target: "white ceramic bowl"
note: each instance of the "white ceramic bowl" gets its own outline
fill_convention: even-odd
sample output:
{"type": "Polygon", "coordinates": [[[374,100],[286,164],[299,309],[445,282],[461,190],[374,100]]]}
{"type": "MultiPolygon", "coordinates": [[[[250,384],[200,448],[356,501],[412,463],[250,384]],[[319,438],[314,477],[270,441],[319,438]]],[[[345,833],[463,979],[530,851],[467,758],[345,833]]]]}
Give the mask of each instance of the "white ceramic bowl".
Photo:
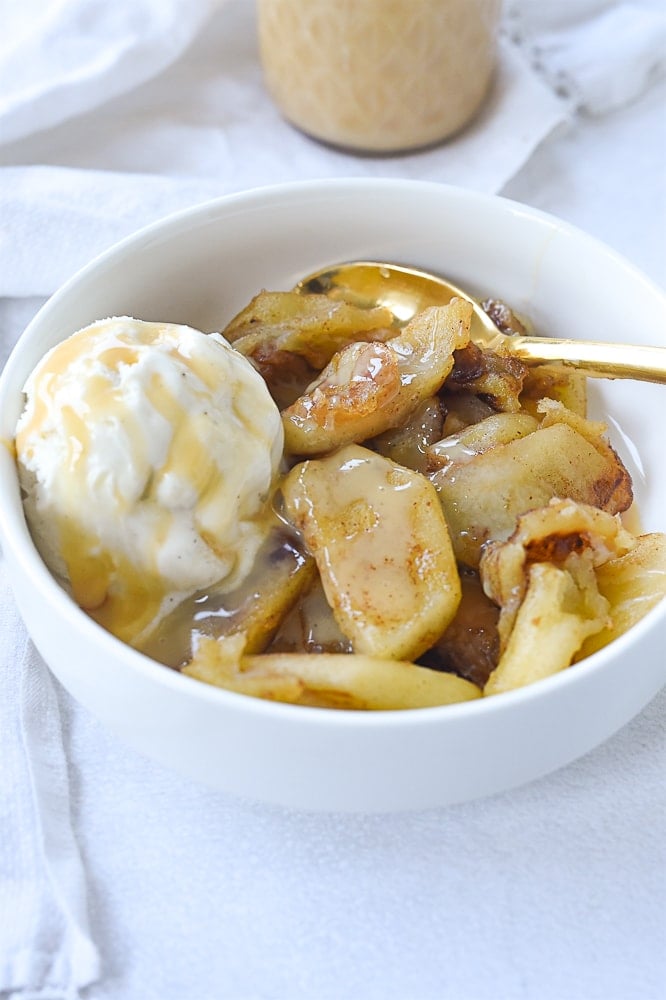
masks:
{"type": "MultiPolygon", "coordinates": [[[[386,811],[442,805],[498,792],[535,779],[574,760],[610,736],[643,708],[665,682],[666,601],[618,641],[576,667],[530,687],[477,702],[404,712],[356,713],[275,704],[215,689],[160,666],[114,639],[80,611],[53,580],[33,546],[24,522],[15,467],[8,448],[0,448],[0,529],[17,601],[33,640],[49,666],[71,694],[128,743],[183,774],[240,795],[301,808],[386,811]]],[[[227,197],[161,221],[125,241],[82,270],[49,301],[25,331],[0,381],[0,436],[11,440],[22,403],[21,388],[30,370],[49,347],[89,322],[113,314],[184,323],[206,330],[220,329],[260,288],[290,288],[301,276],[324,264],[357,258],[383,259],[440,271],[477,294],[499,296],[551,335],[666,344],[666,298],[618,255],[570,226],[520,204],[435,184],[390,180],[345,180],[293,184],[227,197]]],[[[593,414],[606,416],[614,440],[633,475],[644,530],[666,530],[666,464],[663,457],[664,388],[631,382],[596,382],[591,391],[593,414]]]]}

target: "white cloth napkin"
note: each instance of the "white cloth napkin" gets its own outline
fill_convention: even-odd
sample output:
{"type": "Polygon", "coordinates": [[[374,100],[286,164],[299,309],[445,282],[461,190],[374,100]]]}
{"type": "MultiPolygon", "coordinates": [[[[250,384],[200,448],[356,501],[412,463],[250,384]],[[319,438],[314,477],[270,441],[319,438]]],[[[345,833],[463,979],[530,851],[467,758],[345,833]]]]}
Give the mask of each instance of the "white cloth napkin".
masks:
{"type": "Polygon", "coordinates": [[[609,3],[604,0],[578,0],[574,3],[545,3],[540,0],[508,1],[506,12],[506,29],[513,41],[527,53],[535,70],[552,85],[554,90],[578,109],[594,114],[602,114],[631,102],[666,70],[666,8],[662,0],[645,0],[639,3],[609,3]]]}
{"type": "Polygon", "coordinates": [[[225,0],[194,0],[185,4],[148,0],[135,3],[110,3],[104,0],[4,0],[0,8],[2,28],[0,35],[0,117],[2,141],[9,142],[60,124],[67,119],[104,104],[118,94],[127,92],[173,63],[192,41],[211,14],[225,0]]]}
{"type": "Polygon", "coordinates": [[[0,669],[3,678],[0,717],[0,991],[20,991],[20,996],[76,997],[78,988],[96,980],[99,970],[98,954],[89,932],[84,871],[71,824],[68,768],[63,749],[60,715],[53,682],[26,634],[10,595],[7,575],[0,561],[0,669]]]}
{"type": "MultiPolygon", "coordinates": [[[[166,213],[224,193],[280,180],[342,175],[395,175],[453,182],[487,191],[499,191],[547,136],[578,108],[600,113],[634,98],[664,68],[662,41],[666,15],[653,3],[580,2],[575,4],[522,0],[508,4],[494,96],[476,123],[453,142],[423,154],[390,158],[357,158],[319,146],[290,128],[280,117],[263,88],[257,54],[251,0],[115,0],[0,0],[0,296],[7,297],[0,310],[0,360],[5,356],[25,316],[33,312],[39,300],[20,301],[20,296],[46,296],[81,265],[124,235],[166,213]]],[[[70,1000],[99,976],[99,959],[88,921],[84,865],[71,821],[70,787],[54,683],[26,636],[11,599],[6,568],[0,556],[0,791],[0,994],[43,1000],[70,1000]]]]}

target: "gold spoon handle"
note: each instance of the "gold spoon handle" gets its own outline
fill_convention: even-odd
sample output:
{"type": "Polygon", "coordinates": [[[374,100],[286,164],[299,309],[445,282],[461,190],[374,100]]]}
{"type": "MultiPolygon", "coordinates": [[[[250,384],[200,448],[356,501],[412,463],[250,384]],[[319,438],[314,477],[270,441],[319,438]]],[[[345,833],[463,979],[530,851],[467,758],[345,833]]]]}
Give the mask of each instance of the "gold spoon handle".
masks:
{"type": "Polygon", "coordinates": [[[508,340],[503,337],[501,351],[507,351],[527,364],[554,363],[576,368],[592,378],[628,378],[662,384],[666,384],[666,348],[594,342],[582,342],[572,340],[525,336],[512,336],[508,340]]]}
{"type": "Polygon", "coordinates": [[[666,348],[580,341],[534,336],[511,335],[501,332],[480,304],[447,279],[404,266],[370,261],[356,261],[326,267],[301,280],[295,288],[301,293],[316,292],[367,306],[384,305],[403,323],[427,306],[445,304],[454,296],[464,297],[473,304],[472,340],[484,348],[517,357],[527,364],[551,363],[576,368],[591,377],[612,379],[623,378],[666,384],[666,348]]]}

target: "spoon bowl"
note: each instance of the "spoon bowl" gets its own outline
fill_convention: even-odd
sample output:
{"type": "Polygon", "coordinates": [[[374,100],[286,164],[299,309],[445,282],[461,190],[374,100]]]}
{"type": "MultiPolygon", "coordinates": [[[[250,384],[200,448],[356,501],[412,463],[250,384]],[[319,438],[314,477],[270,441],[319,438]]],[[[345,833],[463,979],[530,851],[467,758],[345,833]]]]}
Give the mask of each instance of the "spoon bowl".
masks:
{"type": "Polygon", "coordinates": [[[398,325],[404,325],[418,312],[430,306],[444,305],[456,296],[470,301],[474,309],[471,328],[471,339],[481,347],[516,357],[528,365],[555,363],[576,368],[591,377],[612,379],[625,378],[666,384],[666,348],[551,338],[531,335],[507,334],[500,330],[479,303],[465,291],[443,277],[413,268],[390,263],[371,261],[352,261],[326,267],[309,275],[297,283],[296,290],[303,294],[314,293],[325,294],[333,299],[349,301],[363,307],[385,306],[392,312],[398,325]]]}

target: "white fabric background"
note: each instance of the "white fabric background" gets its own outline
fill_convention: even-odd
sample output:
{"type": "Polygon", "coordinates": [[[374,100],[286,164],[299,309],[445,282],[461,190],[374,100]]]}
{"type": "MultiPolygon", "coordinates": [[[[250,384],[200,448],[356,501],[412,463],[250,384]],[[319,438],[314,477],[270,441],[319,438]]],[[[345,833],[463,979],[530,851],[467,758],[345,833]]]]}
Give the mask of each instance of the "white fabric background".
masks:
{"type": "MultiPolygon", "coordinates": [[[[39,1000],[460,1000],[658,1000],[666,991],[664,935],[666,886],[665,693],[608,743],[558,773],[512,793],[457,807],[404,816],[316,816],[239,802],[181,780],[122,746],[60,688],[32,648],[16,612],[0,555],[0,995],[39,1000]]],[[[284,179],[361,174],[425,177],[503,193],[567,218],[622,251],[656,281],[666,284],[664,12],[661,2],[507,0],[497,88],[481,119],[454,143],[418,156],[361,160],[313,144],[284,124],[263,90],[253,31],[251,0],[117,0],[0,0],[0,364],[37,307],[70,273],[120,237],[166,212],[230,191],[284,179]]]]}

